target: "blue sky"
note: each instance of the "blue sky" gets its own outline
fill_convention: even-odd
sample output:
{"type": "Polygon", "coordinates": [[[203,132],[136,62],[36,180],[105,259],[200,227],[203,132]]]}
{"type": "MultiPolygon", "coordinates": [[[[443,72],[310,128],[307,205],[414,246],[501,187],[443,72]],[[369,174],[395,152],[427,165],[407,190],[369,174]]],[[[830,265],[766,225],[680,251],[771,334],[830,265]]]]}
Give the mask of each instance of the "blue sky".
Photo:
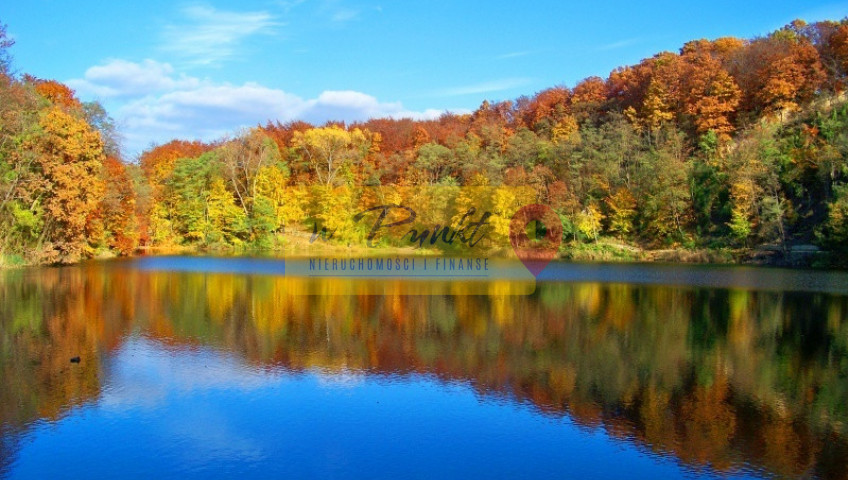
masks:
{"type": "Polygon", "coordinates": [[[431,118],[447,110],[459,112],[474,110],[483,100],[515,99],[557,84],[571,86],[590,74],[605,77],[614,67],[635,63],[662,50],[676,51],[689,39],[729,36],[750,37],[765,34],[798,17],[810,21],[848,16],[848,1],[811,1],[717,0],[709,2],[560,0],[529,3],[488,1],[298,0],[177,2],[160,0],[125,2],[27,0],[3,5],[0,18],[17,43],[12,50],[16,70],[69,83],[83,100],[99,100],[118,122],[129,159],[153,142],[162,143],[174,138],[211,140],[270,119],[304,119],[318,124],[330,119],[351,121],[376,116],[431,118]]]}

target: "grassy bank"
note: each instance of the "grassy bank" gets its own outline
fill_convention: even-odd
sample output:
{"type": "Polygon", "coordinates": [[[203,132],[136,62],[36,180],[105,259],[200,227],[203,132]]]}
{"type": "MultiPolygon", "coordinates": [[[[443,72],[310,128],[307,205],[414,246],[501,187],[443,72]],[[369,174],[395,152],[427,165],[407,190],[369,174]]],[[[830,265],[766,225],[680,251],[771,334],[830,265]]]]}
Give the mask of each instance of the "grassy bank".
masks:
{"type": "Polygon", "coordinates": [[[560,250],[560,258],[567,260],[581,261],[620,262],[652,262],[675,263],[707,263],[722,264],[745,263],[743,252],[726,249],[688,248],[645,249],[636,245],[606,240],[602,240],[595,243],[572,243],[563,245],[560,250]]]}
{"type": "Polygon", "coordinates": [[[716,247],[712,248],[700,247],[683,247],[656,249],[651,249],[612,240],[600,240],[594,243],[574,243],[564,244],[560,249],[560,259],[585,262],[638,262],[718,264],[762,265],[796,268],[831,268],[844,269],[848,268],[848,254],[844,252],[822,250],[817,245],[801,244],[784,247],[771,244],[765,244],[752,247],[740,248],[716,247]]]}

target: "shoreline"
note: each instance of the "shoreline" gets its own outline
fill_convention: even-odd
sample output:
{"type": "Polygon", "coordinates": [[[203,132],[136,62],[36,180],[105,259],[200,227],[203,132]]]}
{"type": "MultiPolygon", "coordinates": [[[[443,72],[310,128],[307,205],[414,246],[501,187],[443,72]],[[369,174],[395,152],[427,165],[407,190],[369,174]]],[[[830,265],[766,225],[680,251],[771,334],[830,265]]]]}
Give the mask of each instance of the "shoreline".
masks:
{"type": "MultiPolygon", "coordinates": [[[[781,249],[771,245],[740,249],[718,248],[682,248],[648,249],[629,244],[603,241],[592,244],[563,245],[554,260],[582,263],[663,264],[722,265],[776,267],[803,270],[848,270],[844,254],[820,249],[811,245],[796,245],[789,248],[785,256],[781,249]]],[[[372,248],[327,244],[305,248],[294,248],[290,245],[283,248],[257,249],[243,248],[218,248],[183,246],[150,246],[138,248],[133,255],[120,256],[110,252],[101,252],[95,256],[74,262],[50,264],[28,263],[17,257],[0,254],[0,270],[8,270],[35,267],[73,265],[88,261],[121,258],[157,257],[186,255],[215,257],[306,258],[317,256],[340,255],[357,258],[398,256],[403,257],[426,257],[455,256],[451,253],[432,249],[417,249],[409,247],[376,247],[372,248]]],[[[501,249],[486,252],[482,255],[495,259],[516,258],[512,252],[501,249]]]]}

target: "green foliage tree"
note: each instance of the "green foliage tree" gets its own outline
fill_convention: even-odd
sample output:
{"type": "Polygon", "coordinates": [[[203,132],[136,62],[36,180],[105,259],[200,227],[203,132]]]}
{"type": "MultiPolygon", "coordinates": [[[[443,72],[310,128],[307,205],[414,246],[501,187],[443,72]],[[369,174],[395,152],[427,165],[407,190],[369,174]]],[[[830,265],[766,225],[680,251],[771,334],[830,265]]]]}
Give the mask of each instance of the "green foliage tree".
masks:
{"type": "Polygon", "coordinates": [[[448,148],[442,145],[435,143],[428,143],[420,146],[414,165],[416,169],[426,172],[426,180],[428,184],[439,184],[443,178],[452,174],[457,166],[456,158],[453,152],[448,148]]]}

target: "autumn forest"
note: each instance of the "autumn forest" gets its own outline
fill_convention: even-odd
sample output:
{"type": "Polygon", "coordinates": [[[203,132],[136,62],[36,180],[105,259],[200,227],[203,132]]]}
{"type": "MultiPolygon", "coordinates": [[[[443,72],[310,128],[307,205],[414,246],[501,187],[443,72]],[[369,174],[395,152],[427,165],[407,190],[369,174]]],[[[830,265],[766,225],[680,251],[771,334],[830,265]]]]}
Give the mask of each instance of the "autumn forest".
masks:
{"type": "Polygon", "coordinates": [[[355,124],[265,123],[211,143],[179,139],[151,147],[132,159],[122,152],[119,132],[107,112],[97,102],[81,102],[68,86],[16,72],[10,50],[14,43],[0,26],[0,265],[68,263],[96,256],[131,255],[140,248],[243,249],[276,250],[286,243],[286,232],[306,230],[297,187],[320,185],[328,188],[378,186],[530,186],[537,202],[553,207],[564,223],[562,256],[595,251],[612,255],[641,249],[722,252],[732,260],[746,260],[765,247],[781,258],[801,244],[824,252],[817,261],[845,266],[848,236],[848,19],[807,24],[800,20],[768,35],[751,39],[727,38],[689,41],[676,52],[665,52],[611,72],[606,78],[589,77],[572,86],[556,86],[513,101],[485,102],[471,114],[445,114],[435,120],[375,119],[355,124]]]}

